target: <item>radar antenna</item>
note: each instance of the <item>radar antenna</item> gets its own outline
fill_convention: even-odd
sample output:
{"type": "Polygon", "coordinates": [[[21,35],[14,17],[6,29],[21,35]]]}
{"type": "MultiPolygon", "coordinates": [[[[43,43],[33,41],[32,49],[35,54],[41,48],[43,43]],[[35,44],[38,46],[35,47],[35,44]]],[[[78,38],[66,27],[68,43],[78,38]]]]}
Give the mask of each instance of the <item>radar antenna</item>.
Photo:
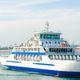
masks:
{"type": "Polygon", "coordinates": [[[49,32],[49,22],[47,22],[45,23],[46,27],[46,31],[49,32]]]}

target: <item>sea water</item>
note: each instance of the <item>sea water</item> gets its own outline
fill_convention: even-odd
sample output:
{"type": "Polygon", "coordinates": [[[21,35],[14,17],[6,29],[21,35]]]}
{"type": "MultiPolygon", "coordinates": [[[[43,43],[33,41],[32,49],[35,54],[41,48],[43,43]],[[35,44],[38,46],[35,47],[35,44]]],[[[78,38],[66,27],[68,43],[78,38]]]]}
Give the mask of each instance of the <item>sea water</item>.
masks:
{"type": "MultiPolygon", "coordinates": [[[[8,70],[4,68],[4,67],[0,65],[0,80],[80,80],[80,78],[74,78],[64,77],[60,77],[52,76],[44,75],[36,73],[23,71],[12,70],[8,70]]],[[[11,52],[12,51],[0,51],[0,56],[8,56],[11,52]]]]}

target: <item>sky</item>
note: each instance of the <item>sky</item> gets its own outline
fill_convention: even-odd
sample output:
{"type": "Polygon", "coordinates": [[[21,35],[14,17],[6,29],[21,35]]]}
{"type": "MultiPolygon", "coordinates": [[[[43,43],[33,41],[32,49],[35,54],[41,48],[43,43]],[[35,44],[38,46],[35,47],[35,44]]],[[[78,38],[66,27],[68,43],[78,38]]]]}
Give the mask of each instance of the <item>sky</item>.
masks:
{"type": "Polygon", "coordinates": [[[0,0],[0,46],[8,46],[16,44],[21,44],[19,43],[25,42],[36,32],[38,32],[43,31],[46,26],[45,25],[46,21],[48,21],[50,25],[49,27],[51,32],[51,30],[54,32],[60,32],[62,33],[62,37],[64,37],[64,39],[69,41],[71,45],[72,44],[79,44],[80,46],[80,0],[0,0]]]}

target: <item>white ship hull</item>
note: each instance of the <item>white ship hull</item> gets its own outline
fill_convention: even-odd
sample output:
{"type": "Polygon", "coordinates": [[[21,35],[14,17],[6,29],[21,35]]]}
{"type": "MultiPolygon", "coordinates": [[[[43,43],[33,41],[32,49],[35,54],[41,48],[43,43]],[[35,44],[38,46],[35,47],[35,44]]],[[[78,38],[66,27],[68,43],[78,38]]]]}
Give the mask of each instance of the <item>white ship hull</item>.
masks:
{"type": "Polygon", "coordinates": [[[73,77],[80,77],[80,66],[79,68],[80,64],[80,61],[72,60],[71,61],[67,60],[49,60],[46,56],[42,57],[44,58],[44,61],[38,62],[26,61],[12,60],[8,58],[9,59],[3,59],[5,60],[1,61],[1,64],[9,68],[10,69],[20,70],[23,71],[21,70],[25,71],[29,71],[36,72],[44,74],[54,75],[59,76],[66,76],[70,77],[68,76],[73,77]],[[46,61],[45,59],[46,57],[46,61]]]}

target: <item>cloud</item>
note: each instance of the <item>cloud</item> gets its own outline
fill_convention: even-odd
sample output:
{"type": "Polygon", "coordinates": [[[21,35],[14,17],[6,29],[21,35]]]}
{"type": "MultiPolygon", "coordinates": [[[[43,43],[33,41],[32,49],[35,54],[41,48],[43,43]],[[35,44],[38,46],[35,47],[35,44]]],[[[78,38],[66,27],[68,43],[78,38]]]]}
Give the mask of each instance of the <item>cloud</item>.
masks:
{"type": "MultiPolygon", "coordinates": [[[[13,1],[11,0],[11,1],[10,0],[7,0],[7,1],[5,0],[6,2],[5,3],[7,3],[7,1],[10,1],[9,3],[12,3],[13,2],[14,5],[11,6],[11,5],[8,5],[6,6],[5,4],[4,7],[0,7],[0,20],[16,20],[16,19],[23,19],[24,20],[24,19],[52,19],[52,18],[61,18],[61,17],[66,17],[67,16],[68,17],[68,16],[71,16],[75,14],[76,15],[78,13],[79,14],[79,12],[80,10],[77,11],[75,11],[75,9],[67,9],[67,8],[56,8],[56,9],[51,8],[51,9],[40,9],[39,11],[38,8],[35,11],[34,10],[32,10],[32,8],[29,7],[25,7],[25,4],[26,6],[32,6],[33,7],[32,5],[38,5],[38,4],[47,4],[48,3],[48,4],[53,2],[54,3],[54,2],[57,2],[62,0],[21,0],[20,1],[18,0],[17,1],[15,0],[13,1]],[[23,5],[26,9],[23,8],[23,5]]],[[[78,15],[79,16],[79,15],[78,15]]]]}
{"type": "Polygon", "coordinates": [[[60,0],[26,0],[28,1],[24,0],[22,0],[24,1],[15,6],[17,7],[21,7],[26,5],[27,6],[35,5],[44,4],[55,2],[62,1],[60,0]]]}
{"type": "Polygon", "coordinates": [[[80,9],[74,8],[54,8],[52,5],[52,8],[45,8],[44,9],[42,8],[38,10],[38,9],[37,7],[34,11],[33,8],[33,7],[36,8],[33,6],[37,5],[41,6],[41,4],[44,4],[44,7],[45,7],[45,4],[53,3],[60,1],[62,0],[2,0],[0,2],[1,6],[0,4],[0,36],[1,38],[0,42],[1,42],[0,44],[2,45],[6,44],[10,44],[19,43],[26,40],[26,38],[29,39],[32,33],[34,33],[36,31],[40,32],[40,31],[44,29],[45,25],[45,22],[48,21],[50,22],[50,30],[56,31],[59,32],[63,32],[65,36],[64,35],[65,39],[67,39],[71,42],[80,43],[80,40],[78,36],[75,36],[80,34],[80,27],[79,29],[80,23],[80,9]],[[3,2],[5,1],[5,3],[3,2]],[[29,33],[30,35],[28,35],[29,33]]]}

